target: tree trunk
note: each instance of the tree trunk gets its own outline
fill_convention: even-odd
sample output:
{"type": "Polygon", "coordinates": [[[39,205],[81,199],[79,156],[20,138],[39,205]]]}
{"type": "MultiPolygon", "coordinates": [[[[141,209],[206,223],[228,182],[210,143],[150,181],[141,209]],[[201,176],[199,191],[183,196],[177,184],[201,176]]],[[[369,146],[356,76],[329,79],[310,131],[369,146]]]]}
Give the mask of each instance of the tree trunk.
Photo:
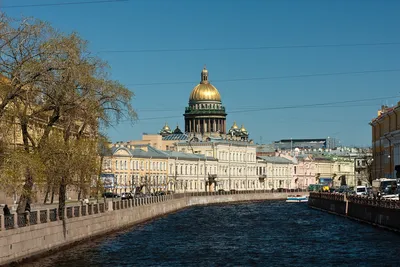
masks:
{"type": "Polygon", "coordinates": [[[49,194],[51,187],[50,189],[50,184],[48,184],[46,191],[44,200],[43,204],[46,204],[48,199],[49,194]]]}
{"type": "MultiPolygon", "coordinates": [[[[31,204],[30,203],[30,198],[33,186],[33,176],[29,168],[29,167],[26,168],[25,177],[25,181],[19,202],[17,209],[17,213],[24,213],[27,203],[31,204]]],[[[22,131],[23,146],[26,153],[31,153],[30,149],[28,128],[28,121],[26,116],[24,116],[20,118],[21,133],[22,131]]]]}
{"type": "Polygon", "coordinates": [[[64,175],[61,179],[61,181],[59,191],[59,218],[62,219],[65,217],[64,210],[65,206],[66,192],[66,179],[64,175]]]}
{"type": "Polygon", "coordinates": [[[25,210],[27,203],[31,204],[31,196],[33,185],[33,177],[30,171],[29,166],[26,171],[25,178],[25,182],[23,188],[22,193],[20,197],[17,209],[17,212],[18,214],[26,212],[25,211],[25,210]]]}
{"type": "Polygon", "coordinates": [[[78,194],[78,200],[82,199],[81,198],[81,191],[83,190],[79,189],[78,194]]]}
{"type": "Polygon", "coordinates": [[[55,189],[53,184],[52,189],[52,191],[51,202],[49,203],[53,204],[54,201],[55,189]]]}
{"type": "Polygon", "coordinates": [[[99,201],[99,192],[101,179],[102,167],[104,159],[104,158],[103,154],[100,158],[99,171],[96,184],[96,198],[98,204],[99,201]]]}
{"type": "Polygon", "coordinates": [[[63,225],[63,230],[64,238],[66,238],[66,218],[67,214],[65,214],[65,209],[66,191],[66,177],[64,176],[62,176],[60,185],[59,190],[59,217],[61,221],[62,219],[63,225]]]}

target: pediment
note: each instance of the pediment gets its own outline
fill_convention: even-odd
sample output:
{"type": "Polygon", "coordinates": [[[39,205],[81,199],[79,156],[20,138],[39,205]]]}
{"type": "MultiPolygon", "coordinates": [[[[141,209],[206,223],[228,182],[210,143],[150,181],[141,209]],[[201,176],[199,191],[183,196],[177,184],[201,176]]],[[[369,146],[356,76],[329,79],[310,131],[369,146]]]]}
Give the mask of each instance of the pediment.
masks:
{"type": "Polygon", "coordinates": [[[128,152],[126,149],[122,148],[120,149],[119,149],[116,151],[114,153],[115,156],[130,156],[129,150],[128,152]]]}

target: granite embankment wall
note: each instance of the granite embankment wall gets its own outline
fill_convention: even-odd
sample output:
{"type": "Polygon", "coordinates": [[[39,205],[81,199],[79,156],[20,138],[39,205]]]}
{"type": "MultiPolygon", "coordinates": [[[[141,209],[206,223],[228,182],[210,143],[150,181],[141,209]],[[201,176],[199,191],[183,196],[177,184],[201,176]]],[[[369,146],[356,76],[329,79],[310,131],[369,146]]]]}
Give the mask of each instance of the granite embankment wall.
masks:
{"type": "Polygon", "coordinates": [[[382,199],[380,200],[359,196],[346,196],[342,194],[320,193],[310,193],[309,204],[310,207],[323,210],[363,222],[395,231],[400,231],[400,201],[396,200],[386,200],[382,199]]]}
{"type": "Polygon", "coordinates": [[[0,265],[7,264],[43,254],[86,239],[122,229],[126,227],[192,206],[234,202],[251,201],[275,199],[285,199],[289,193],[267,193],[243,192],[234,194],[190,195],[172,195],[121,201],[71,207],[65,208],[65,226],[59,218],[57,209],[37,211],[24,215],[13,215],[9,217],[0,216],[0,265]]]}
{"type": "Polygon", "coordinates": [[[324,210],[333,213],[340,215],[346,215],[347,211],[347,205],[345,200],[345,196],[341,194],[317,193],[311,193],[308,201],[308,205],[312,207],[324,210]]]}

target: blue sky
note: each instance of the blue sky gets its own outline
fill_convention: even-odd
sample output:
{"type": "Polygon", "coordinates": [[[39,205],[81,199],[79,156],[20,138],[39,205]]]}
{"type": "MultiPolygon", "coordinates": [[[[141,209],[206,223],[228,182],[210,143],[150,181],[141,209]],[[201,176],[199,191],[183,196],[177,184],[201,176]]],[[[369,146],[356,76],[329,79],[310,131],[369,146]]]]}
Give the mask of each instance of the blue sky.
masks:
{"type": "MultiPolygon", "coordinates": [[[[148,53],[99,53],[101,57],[110,63],[112,78],[120,81],[136,94],[132,104],[138,111],[140,120],[133,125],[124,122],[107,131],[113,141],[140,139],[143,132],[156,133],[166,121],[174,128],[177,123],[183,128],[183,113],[192,89],[200,80],[201,69],[205,63],[209,71],[209,79],[219,90],[228,113],[228,126],[234,122],[244,124],[256,142],[267,142],[287,138],[307,138],[336,137],[345,145],[371,145],[371,131],[368,122],[374,117],[381,104],[395,105],[399,99],[392,98],[328,107],[266,110],[256,112],[232,113],[228,112],[252,107],[257,108],[279,107],[394,96],[400,95],[399,72],[390,72],[241,81],[216,82],[220,80],[266,77],[306,75],[310,74],[400,69],[400,45],[370,46],[212,51],[160,52],[148,53]],[[138,85],[164,82],[177,84],[138,85]]],[[[308,1],[216,0],[212,1],[176,0],[137,0],[124,2],[44,7],[9,8],[2,9],[10,16],[33,16],[49,22],[56,28],[65,32],[75,31],[90,42],[92,52],[111,50],[177,49],[184,48],[219,48],[337,44],[388,43],[400,43],[399,22],[400,1],[345,0],[341,1],[308,1]]],[[[32,0],[2,0],[0,6],[32,4],[32,0]]],[[[73,2],[77,0],[35,0],[35,4],[73,2]]]]}

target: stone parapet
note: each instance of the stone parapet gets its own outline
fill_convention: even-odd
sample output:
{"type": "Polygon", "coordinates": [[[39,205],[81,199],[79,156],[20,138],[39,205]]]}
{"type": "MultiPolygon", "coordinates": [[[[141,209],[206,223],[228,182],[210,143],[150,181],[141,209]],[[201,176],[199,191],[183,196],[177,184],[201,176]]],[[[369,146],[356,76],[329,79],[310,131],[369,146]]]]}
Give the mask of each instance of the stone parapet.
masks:
{"type": "MultiPolygon", "coordinates": [[[[57,217],[58,209],[50,209],[35,211],[30,214],[13,214],[9,216],[0,216],[0,265],[12,263],[56,249],[90,238],[101,235],[173,212],[192,206],[245,201],[256,201],[272,199],[286,199],[289,193],[279,192],[279,193],[252,191],[238,191],[240,192],[201,193],[175,194],[142,198],[138,198],[131,200],[110,201],[103,203],[68,207],[65,219],[65,229],[63,225],[63,220],[57,217]]],[[[308,192],[300,192],[304,195],[308,195],[308,192]]]]}
{"type": "Polygon", "coordinates": [[[347,196],[343,194],[319,193],[313,192],[310,195],[308,203],[310,207],[323,210],[340,215],[346,216],[346,217],[395,231],[400,231],[400,200],[377,199],[360,196],[351,195],[347,196]]]}

